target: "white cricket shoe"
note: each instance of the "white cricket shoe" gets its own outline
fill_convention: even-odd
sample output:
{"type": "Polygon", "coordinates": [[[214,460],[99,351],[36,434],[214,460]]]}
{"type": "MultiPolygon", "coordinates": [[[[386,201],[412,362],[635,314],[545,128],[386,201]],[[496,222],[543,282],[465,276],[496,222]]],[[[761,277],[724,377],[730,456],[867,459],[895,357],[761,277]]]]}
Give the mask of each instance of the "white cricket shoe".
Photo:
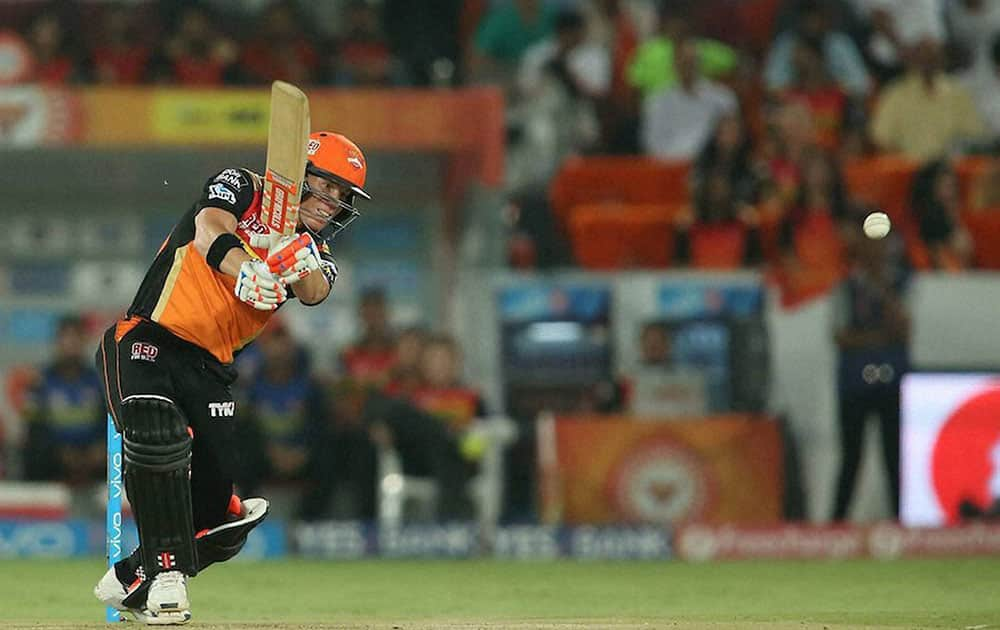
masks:
{"type": "MultiPolygon", "coordinates": [[[[105,605],[130,614],[139,622],[149,625],[179,625],[187,623],[191,618],[191,613],[187,608],[174,611],[162,611],[154,615],[148,608],[138,609],[126,607],[123,602],[129,593],[129,589],[119,581],[114,569],[109,569],[94,588],[94,594],[105,605]]],[[[138,586],[138,582],[133,586],[138,586]]]]}
{"type": "Polygon", "coordinates": [[[118,610],[127,610],[123,603],[123,601],[127,595],[127,591],[126,586],[121,583],[117,577],[114,568],[109,568],[101,579],[94,588],[93,593],[101,602],[118,610]]]}
{"type": "Polygon", "coordinates": [[[159,573],[153,578],[146,601],[146,608],[151,614],[156,615],[166,612],[170,613],[184,611],[190,609],[186,585],[187,578],[182,572],[174,570],[159,573]]]}

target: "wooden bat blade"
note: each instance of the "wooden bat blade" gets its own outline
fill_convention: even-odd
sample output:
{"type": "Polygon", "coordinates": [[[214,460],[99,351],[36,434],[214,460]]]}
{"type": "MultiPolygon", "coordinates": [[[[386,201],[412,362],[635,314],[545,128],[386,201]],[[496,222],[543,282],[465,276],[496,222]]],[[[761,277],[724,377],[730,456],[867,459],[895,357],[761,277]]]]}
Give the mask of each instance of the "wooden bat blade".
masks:
{"type": "Polygon", "coordinates": [[[261,216],[262,221],[271,231],[286,235],[294,233],[298,220],[298,211],[307,160],[306,151],[310,129],[309,103],[305,94],[295,86],[281,81],[275,81],[272,86],[266,169],[264,177],[261,216]]]}

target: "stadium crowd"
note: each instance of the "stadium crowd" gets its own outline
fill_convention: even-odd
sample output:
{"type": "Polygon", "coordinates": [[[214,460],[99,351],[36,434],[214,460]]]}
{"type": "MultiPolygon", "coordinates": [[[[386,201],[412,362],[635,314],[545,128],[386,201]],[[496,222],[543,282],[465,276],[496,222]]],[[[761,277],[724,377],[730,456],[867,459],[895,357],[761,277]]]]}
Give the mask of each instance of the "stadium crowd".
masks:
{"type": "MultiPolygon", "coordinates": [[[[992,212],[1000,200],[991,183],[1000,123],[1000,3],[987,0],[500,0],[275,2],[206,0],[199,2],[12,2],[1,6],[0,51],[10,60],[1,83],[212,86],[265,84],[278,78],[309,86],[426,87],[496,84],[508,99],[509,264],[513,267],[690,267],[702,269],[761,268],[780,285],[789,306],[841,287],[847,301],[835,339],[842,351],[842,418],[845,460],[834,514],[844,517],[858,462],[865,410],[880,410],[886,433],[898,431],[898,375],[906,370],[907,321],[902,296],[908,268],[950,270],[995,265],[989,241],[992,212]],[[616,225],[651,214],[665,227],[650,256],[593,262],[616,225]],[[860,239],[860,218],[885,201],[898,229],[882,242],[860,239]],[[644,171],[668,190],[638,201],[629,197],[644,171]],[[877,357],[892,373],[859,380],[850,365],[877,357]],[[859,194],[876,177],[892,182],[892,197],[873,199],[859,194]],[[598,191],[563,204],[561,189],[598,191]]],[[[281,325],[273,327],[240,359],[245,462],[241,487],[251,491],[265,481],[302,484],[301,517],[320,519],[342,502],[347,512],[367,519],[374,515],[376,449],[390,443],[403,453],[404,466],[453,488],[465,483],[477,458],[477,446],[464,438],[464,429],[486,413],[477,387],[461,382],[461,352],[452,339],[418,328],[391,332],[384,294],[372,289],[360,301],[364,335],[340,356],[340,372],[328,377],[310,371],[308,355],[281,325]]],[[[101,477],[103,412],[78,320],[66,319],[59,328],[54,361],[31,380],[22,408],[29,427],[22,460],[27,478],[81,480],[101,477]]],[[[642,331],[643,356],[668,363],[655,327],[642,331]]],[[[463,492],[443,492],[445,519],[468,514],[463,492]]],[[[629,406],[618,385],[596,407],[604,412],[629,406]]],[[[898,453],[886,452],[890,472],[898,466],[898,453]]]]}

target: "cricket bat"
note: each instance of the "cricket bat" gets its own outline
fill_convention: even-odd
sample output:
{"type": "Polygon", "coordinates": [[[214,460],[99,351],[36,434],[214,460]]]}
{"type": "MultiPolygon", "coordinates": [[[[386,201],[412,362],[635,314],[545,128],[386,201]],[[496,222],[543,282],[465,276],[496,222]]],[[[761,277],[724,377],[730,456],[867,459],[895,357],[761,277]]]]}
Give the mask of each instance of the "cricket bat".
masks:
{"type": "Polygon", "coordinates": [[[263,224],[269,228],[273,234],[290,235],[294,233],[298,222],[298,214],[307,160],[306,150],[310,131],[310,116],[308,99],[300,89],[284,81],[275,81],[272,86],[266,164],[260,217],[263,224]]]}

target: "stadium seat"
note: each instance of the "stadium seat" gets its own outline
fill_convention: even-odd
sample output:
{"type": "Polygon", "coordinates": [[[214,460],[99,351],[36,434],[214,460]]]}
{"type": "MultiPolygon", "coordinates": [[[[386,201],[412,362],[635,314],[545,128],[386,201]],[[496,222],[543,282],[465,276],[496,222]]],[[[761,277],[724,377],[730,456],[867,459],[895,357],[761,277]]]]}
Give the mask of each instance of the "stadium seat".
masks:
{"type": "Polygon", "coordinates": [[[595,157],[572,158],[565,163],[554,179],[550,189],[550,200],[557,220],[564,226],[568,226],[570,214],[576,206],[601,202],[611,202],[653,204],[686,204],[689,198],[688,181],[690,166],[688,162],[668,162],[642,157],[599,156],[595,157]]]}
{"type": "Polygon", "coordinates": [[[898,224],[908,220],[911,191],[914,176],[919,168],[918,164],[904,157],[891,155],[853,160],[846,164],[843,172],[847,189],[851,197],[855,200],[887,213],[894,222],[898,224]]]}
{"type": "Polygon", "coordinates": [[[967,156],[956,163],[956,172],[958,176],[961,196],[963,207],[974,209],[988,207],[997,203],[1000,199],[994,198],[996,194],[994,190],[997,170],[1000,164],[993,156],[967,156]]]}
{"type": "Polygon", "coordinates": [[[970,234],[973,241],[975,265],[980,268],[993,270],[1000,269],[1000,208],[990,208],[990,209],[963,212],[962,219],[970,234]]]}
{"type": "Polygon", "coordinates": [[[616,269],[632,267],[647,268],[661,268],[670,266],[673,260],[674,244],[674,219],[686,206],[674,205],[621,204],[605,204],[581,205],[573,209],[569,225],[570,237],[575,258],[581,266],[591,269],[616,269]]]}
{"type": "Polygon", "coordinates": [[[748,229],[742,224],[734,221],[716,225],[710,224],[697,224],[692,227],[689,233],[691,258],[691,266],[695,268],[721,270],[737,269],[741,267],[746,253],[748,229]]]}

